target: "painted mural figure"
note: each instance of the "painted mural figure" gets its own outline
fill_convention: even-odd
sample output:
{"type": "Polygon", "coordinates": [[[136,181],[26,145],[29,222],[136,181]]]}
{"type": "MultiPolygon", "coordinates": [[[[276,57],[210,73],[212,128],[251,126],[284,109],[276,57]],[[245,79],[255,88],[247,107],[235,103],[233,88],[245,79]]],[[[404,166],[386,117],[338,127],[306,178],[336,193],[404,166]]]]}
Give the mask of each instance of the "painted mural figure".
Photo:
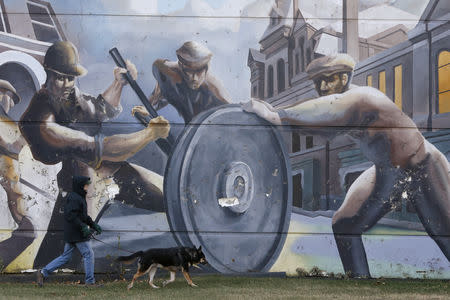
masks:
{"type": "Polygon", "coordinates": [[[326,127],[330,137],[345,132],[358,142],[363,153],[374,165],[361,174],[350,187],[343,203],[333,216],[332,226],[344,270],[358,277],[370,276],[367,259],[361,235],[372,227],[387,213],[393,209],[402,197],[407,197],[415,207],[421,221],[427,232],[440,248],[445,256],[450,260],[450,239],[447,235],[450,231],[450,168],[445,156],[423,137],[413,121],[396,106],[386,95],[374,88],[368,87],[349,87],[352,73],[349,55],[341,55],[321,57],[313,61],[308,67],[310,78],[314,80],[322,97],[278,110],[263,102],[253,100],[244,105],[247,111],[255,113],[278,126],[284,123],[302,126],[305,131],[310,127],[326,127]]]}
{"type": "MultiPolygon", "coordinates": [[[[35,159],[47,164],[54,164],[62,162],[62,168],[58,175],[59,196],[56,202],[46,235],[35,260],[35,265],[45,263],[48,258],[54,256],[63,249],[62,239],[55,234],[63,228],[63,199],[66,192],[70,191],[72,175],[78,174],[92,178],[93,183],[88,194],[88,205],[90,216],[99,217],[105,204],[103,183],[112,177],[121,190],[114,198],[143,208],[162,210],[162,176],[141,167],[124,161],[154,140],[167,137],[169,130],[168,122],[162,117],[154,118],[145,129],[134,133],[103,136],[101,130],[101,123],[117,116],[121,112],[120,97],[122,89],[126,82],[121,75],[127,70],[119,68],[114,68],[114,81],[101,95],[95,97],[82,93],[75,85],[75,78],[88,72],[79,62],[78,53],[72,42],[60,41],[48,48],[44,59],[44,65],[47,75],[47,80],[41,89],[33,97],[27,109],[22,116],[19,124],[21,132],[28,143],[35,159]]],[[[135,78],[137,73],[133,63],[128,63],[128,69],[135,78]]]]}
{"type": "MultiPolygon", "coordinates": [[[[220,105],[230,103],[229,97],[219,81],[208,71],[210,61],[212,54],[210,50],[201,44],[193,41],[187,41],[176,52],[178,59],[177,63],[166,59],[157,59],[153,64],[153,74],[157,82],[153,92],[149,99],[150,102],[157,111],[168,104],[173,105],[178,112],[183,118],[186,124],[190,122],[192,118],[201,112],[220,105]]],[[[132,112],[138,112],[144,115],[149,115],[143,106],[136,106],[132,112]]]]}
{"type": "Polygon", "coordinates": [[[12,233],[11,237],[4,241],[0,242],[0,256],[2,263],[5,267],[21,253],[34,239],[34,227],[31,220],[26,214],[24,206],[24,197],[21,189],[18,157],[21,150],[26,143],[21,134],[18,125],[8,116],[9,110],[21,101],[15,89],[8,81],[0,80],[0,118],[1,122],[0,133],[0,183],[6,193],[7,197],[8,206],[12,216],[18,227],[12,233]],[[17,251],[10,251],[14,249],[17,251]]]}

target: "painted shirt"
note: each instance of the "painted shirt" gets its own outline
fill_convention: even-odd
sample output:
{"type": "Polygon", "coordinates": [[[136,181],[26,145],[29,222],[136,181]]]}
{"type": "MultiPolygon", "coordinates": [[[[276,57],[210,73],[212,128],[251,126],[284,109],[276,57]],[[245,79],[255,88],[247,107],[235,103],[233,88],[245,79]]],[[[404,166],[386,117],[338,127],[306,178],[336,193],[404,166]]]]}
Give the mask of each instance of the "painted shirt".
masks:
{"type": "Polygon", "coordinates": [[[47,164],[63,163],[60,174],[67,174],[63,183],[58,180],[64,188],[69,188],[71,184],[70,179],[73,174],[88,175],[88,169],[98,167],[101,161],[103,138],[101,131],[102,122],[115,117],[121,112],[121,106],[115,108],[105,101],[101,95],[95,97],[82,93],[75,87],[67,99],[56,99],[52,97],[47,89],[44,87],[34,95],[27,109],[22,116],[19,125],[21,132],[28,143],[35,159],[47,164]]]}

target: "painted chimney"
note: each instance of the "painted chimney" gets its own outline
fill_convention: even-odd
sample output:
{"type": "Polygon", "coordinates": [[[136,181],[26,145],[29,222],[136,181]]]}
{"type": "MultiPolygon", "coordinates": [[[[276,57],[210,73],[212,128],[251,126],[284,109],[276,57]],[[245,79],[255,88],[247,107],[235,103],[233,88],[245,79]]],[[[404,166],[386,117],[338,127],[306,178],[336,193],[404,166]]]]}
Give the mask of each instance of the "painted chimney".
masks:
{"type": "Polygon", "coordinates": [[[359,44],[358,21],[358,16],[359,0],[343,0],[343,52],[348,54],[352,56],[357,63],[359,60],[359,44]]]}

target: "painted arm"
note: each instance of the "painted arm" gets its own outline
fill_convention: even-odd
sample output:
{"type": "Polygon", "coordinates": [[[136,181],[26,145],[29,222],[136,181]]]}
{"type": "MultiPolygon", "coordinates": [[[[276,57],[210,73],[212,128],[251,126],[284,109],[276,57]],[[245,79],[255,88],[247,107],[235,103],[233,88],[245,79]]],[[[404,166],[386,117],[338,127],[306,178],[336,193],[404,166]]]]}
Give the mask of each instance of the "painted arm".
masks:
{"type": "Polygon", "coordinates": [[[26,143],[20,132],[19,128],[15,122],[7,118],[0,118],[0,154],[4,154],[16,159],[19,153],[23,147],[26,143]]]}
{"type": "Polygon", "coordinates": [[[169,135],[170,127],[169,122],[164,117],[160,116],[159,117],[151,119],[149,125],[144,129],[134,133],[126,134],[119,134],[107,137],[104,140],[103,159],[113,161],[122,161],[127,159],[139,151],[150,142],[160,138],[165,138],[169,135]]]}
{"type": "Polygon", "coordinates": [[[123,87],[128,83],[123,76],[128,70],[133,78],[133,79],[137,80],[137,70],[134,64],[127,60],[126,62],[127,66],[127,69],[116,67],[114,70],[114,80],[110,86],[102,93],[102,95],[106,102],[107,102],[115,108],[118,108],[120,104],[120,99],[123,87]]]}
{"type": "Polygon", "coordinates": [[[87,163],[97,165],[103,160],[116,161],[124,161],[136,153],[151,141],[159,138],[163,138],[167,137],[170,127],[167,120],[162,117],[155,118],[150,122],[149,126],[142,130],[134,133],[126,134],[119,134],[105,137],[103,141],[97,135],[96,137],[90,136],[81,131],[76,130],[54,123],[54,115],[50,115],[44,121],[40,131],[42,139],[61,155],[67,154],[74,155],[79,159],[87,163]]]}
{"type": "Polygon", "coordinates": [[[215,97],[224,104],[228,104],[232,102],[231,101],[230,96],[229,96],[227,91],[222,84],[217,78],[212,75],[208,74],[207,81],[208,87],[215,97]]]}
{"type": "Polygon", "coordinates": [[[308,126],[312,127],[331,126],[346,126],[354,120],[354,115],[356,111],[356,102],[357,98],[351,95],[341,94],[336,94],[314,99],[280,110],[276,110],[268,103],[256,100],[252,100],[244,105],[244,110],[248,112],[252,112],[272,123],[278,125],[285,123],[292,125],[308,126]]]}
{"type": "Polygon", "coordinates": [[[168,105],[168,101],[165,99],[164,98],[161,92],[160,86],[158,82],[157,82],[155,87],[149,99],[150,104],[154,107],[155,110],[158,110],[168,105]]]}
{"type": "MultiPolygon", "coordinates": [[[[163,97],[158,81],[149,99],[150,104],[152,105],[155,110],[158,110],[168,105],[168,101],[163,97]]],[[[148,116],[150,115],[146,108],[143,105],[133,106],[131,114],[132,113],[133,117],[135,114],[139,114],[143,116],[148,116]]]]}

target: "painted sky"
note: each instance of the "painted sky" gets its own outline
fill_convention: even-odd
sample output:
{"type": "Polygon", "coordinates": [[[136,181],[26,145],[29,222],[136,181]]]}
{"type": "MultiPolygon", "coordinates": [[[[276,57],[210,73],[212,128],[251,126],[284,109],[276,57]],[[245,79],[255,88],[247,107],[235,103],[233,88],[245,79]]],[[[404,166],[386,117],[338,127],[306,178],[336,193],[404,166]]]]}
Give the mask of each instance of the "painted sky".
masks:
{"type": "MultiPolygon", "coordinates": [[[[82,62],[89,71],[88,75],[79,79],[79,84],[83,90],[94,94],[102,92],[112,79],[113,60],[108,56],[108,49],[117,46],[124,56],[132,60],[139,70],[139,83],[146,94],[150,94],[155,84],[151,69],[153,61],[158,58],[165,58],[176,61],[175,50],[186,41],[193,40],[203,43],[214,53],[210,70],[223,82],[234,102],[246,101],[250,95],[250,74],[247,65],[248,48],[259,48],[258,41],[268,24],[268,13],[275,0],[160,0],[156,1],[138,0],[99,0],[63,1],[51,0],[52,5],[65,31],[66,35],[79,49],[82,62]]],[[[300,9],[312,22],[319,21],[326,25],[338,22],[342,16],[342,0],[302,1],[298,0],[300,9]]],[[[398,21],[399,23],[416,22],[428,0],[360,0],[360,10],[381,5],[386,5],[404,11],[411,19],[398,21]]],[[[124,92],[124,112],[118,120],[129,120],[131,107],[140,103],[128,87],[124,92]]],[[[182,121],[170,107],[162,112],[172,121],[182,121]]]]}

